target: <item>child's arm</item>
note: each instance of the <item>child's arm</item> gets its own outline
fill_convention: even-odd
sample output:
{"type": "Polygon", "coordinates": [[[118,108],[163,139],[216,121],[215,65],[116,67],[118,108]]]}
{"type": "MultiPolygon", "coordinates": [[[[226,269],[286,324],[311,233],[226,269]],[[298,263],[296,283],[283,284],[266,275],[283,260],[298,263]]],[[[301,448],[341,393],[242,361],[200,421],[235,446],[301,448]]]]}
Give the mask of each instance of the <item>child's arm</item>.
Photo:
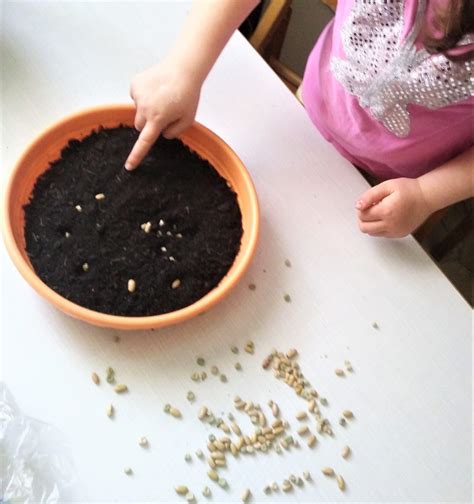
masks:
{"type": "Polygon", "coordinates": [[[428,173],[416,179],[402,178],[386,181],[368,190],[356,204],[358,214],[359,226],[362,232],[375,236],[398,237],[403,237],[414,231],[434,212],[450,205],[474,196],[474,146],[460,155],[428,173]]]}
{"type": "Polygon", "coordinates": [[[132,81],[130,93],[136,105],[135,128],[141,132],[125,164],[126,168],[130,170],[136,168],[161,133],[168,138],[175,137],[193,122],[195,115],[203,82],[232,34],[260,0],[196,0],[190,11],[178,41],[162,63],[152,67],[137,75],[132,81]]]}

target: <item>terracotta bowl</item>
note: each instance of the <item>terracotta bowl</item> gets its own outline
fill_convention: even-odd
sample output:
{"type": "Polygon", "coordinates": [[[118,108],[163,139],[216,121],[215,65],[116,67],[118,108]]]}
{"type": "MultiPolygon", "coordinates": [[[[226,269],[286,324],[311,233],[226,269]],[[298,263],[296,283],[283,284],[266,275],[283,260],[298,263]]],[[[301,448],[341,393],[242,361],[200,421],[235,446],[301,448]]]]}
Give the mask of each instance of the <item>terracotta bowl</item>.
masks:
{"type": "Polygon", "coordinates": [[[241,278],[251,262],[257,243],[259,228],[259,210],[256,192],[249,174],[240,159],[225,142],[201,124],[196,123],[180,137],[183,142],[205,159],[228,181],[237,194],[242,216],[243,233],[240,250],[232,266],[219,285],[195,303],[184,308],[168,313],[154,316],[132,317],[108,315],[85,308],[66,299],[47,286],[36,274],[25,251],[24,222],[23,205],[28,202],[37,177],[47,169],[50,162],[56,160],[70,139],[82,139],[98,127],[115,127],[121,124],[133,126],[135,109],[132,105],[107,105],[70,115],[42,132],[27,148],[14,167],[7,184],[3,217],[3,230],[6,246],[14,263],[27,282],[44,298],[66,314],[98,326],[129,330],[157,328],[182,322],[206,311],[228,294],[241,278]]]}

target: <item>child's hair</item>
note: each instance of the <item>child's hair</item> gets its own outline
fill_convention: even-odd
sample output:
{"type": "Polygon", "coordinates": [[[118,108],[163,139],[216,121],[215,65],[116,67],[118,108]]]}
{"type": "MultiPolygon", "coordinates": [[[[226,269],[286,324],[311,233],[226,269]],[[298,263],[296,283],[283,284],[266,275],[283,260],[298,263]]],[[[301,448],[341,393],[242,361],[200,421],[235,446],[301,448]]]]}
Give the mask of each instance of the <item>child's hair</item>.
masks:
{"type": "Polygon", "coordinates": [[[443,52],[448,50],[454,47],[464,35],[474,32],[474,0],[448,0],[448,6],[443,9],[439,9],[436,13],[436,22],[437,26],[443,33],[443,38],[435,38],[425,31],[424,44],[427,50],[432,53],[443,52]]]}

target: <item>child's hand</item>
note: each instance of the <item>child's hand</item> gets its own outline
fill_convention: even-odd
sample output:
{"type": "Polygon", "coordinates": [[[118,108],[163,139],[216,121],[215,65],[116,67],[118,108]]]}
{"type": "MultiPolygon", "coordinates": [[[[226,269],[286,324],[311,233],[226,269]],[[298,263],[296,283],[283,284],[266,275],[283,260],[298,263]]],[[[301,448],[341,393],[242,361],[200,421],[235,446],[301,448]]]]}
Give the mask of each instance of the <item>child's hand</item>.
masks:
{"type": "Polygon", "coordinates": [[[131,85],[130,94],[136,105],[135,128],[141,132],[139,137],[125,163],[125,168],[129,170],[135,169],[146,155],[161,133],[165,138],[174,138],[191,125],[194,119],[198,105],[201,86],[201,82],[189,75],[177,65],[163,63],[152,67],[135,76],[131,85]]]}
{"type": "Polygon", "coordinates": [[[403,237],[413,232],[428,218],[431,213],[419,183],[418,179],[401,178],[386,181],[368,190],[355,205],[358,212],[358,221],[360,230],[372,236],[397,237],[403,237]]]}

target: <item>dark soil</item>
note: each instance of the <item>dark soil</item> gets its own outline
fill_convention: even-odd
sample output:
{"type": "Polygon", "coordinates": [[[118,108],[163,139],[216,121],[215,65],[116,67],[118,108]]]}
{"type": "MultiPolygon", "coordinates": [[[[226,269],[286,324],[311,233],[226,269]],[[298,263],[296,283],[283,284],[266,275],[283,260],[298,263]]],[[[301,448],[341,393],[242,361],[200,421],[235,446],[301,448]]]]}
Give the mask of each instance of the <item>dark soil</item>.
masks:
{"type": "Polygon", "coordinates": [[[25,226],[26,248],[35,271],[46,284],[67,299],[92,310],[115,315],[138,316],[163,314],[190,305],[218,285],[231,266],[239,250],[242,233],[241,215],[236,195],[210,164],[191,151],[180,141],[160,138],[137,170],[128,173],[122,166],[137,138],[137,132],[132,128],[120,127],[113,129],[101,129],[81,141],[71,140],[60,156],[37,181],[30,201],[25,207],[25,226]],[[129,278],[136,280],[136,290],[131,294],[127,287],[129,278]],[[151,230],[147,234],[140,226],[151,221],[151,230]],[[170,287],[177,278],[181,281],[179,288],[170,287]],[[102,192],[106,197],[100,201],[94,197],[102,192]]]}

